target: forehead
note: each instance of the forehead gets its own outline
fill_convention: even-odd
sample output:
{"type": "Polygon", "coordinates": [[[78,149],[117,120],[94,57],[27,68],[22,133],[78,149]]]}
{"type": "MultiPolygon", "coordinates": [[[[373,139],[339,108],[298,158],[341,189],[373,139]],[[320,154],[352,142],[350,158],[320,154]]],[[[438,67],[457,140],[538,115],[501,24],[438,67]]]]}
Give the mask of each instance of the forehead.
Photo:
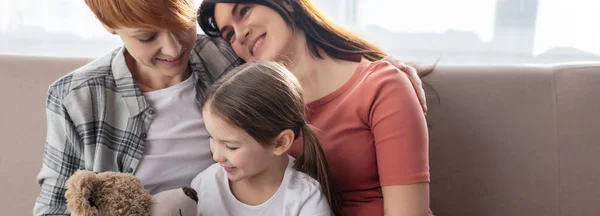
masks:
{"type": "Polygon", "coordinates": [[[202,114],[206,129],[211,136],[216,139],[240,139],[245,137],[246,133],[243,129],[236,126],[227,121],[220,116],[213,112],[214,111],[210,108],[210,104],[207,104],[203,109],[202,114]]]}
{"type": "Polygon", "coordinates": [[[217,27],[221,29],[222,25],[226,25],[229,21],[231,21],[233,17],[232,12],[233,9],[236,4],[234,3],[218,3],[215,5],[214,14],[215,24],[217,24],[217,27]]]}
{"type": "Polygon", "coordinates": [[[124,32],[128,34],[139,34],[148,33],[159,32],[159,30],[148,29],[146,28],[142,28],[124,27],[119,27],[118,30],[122,32],[124,32]]]}

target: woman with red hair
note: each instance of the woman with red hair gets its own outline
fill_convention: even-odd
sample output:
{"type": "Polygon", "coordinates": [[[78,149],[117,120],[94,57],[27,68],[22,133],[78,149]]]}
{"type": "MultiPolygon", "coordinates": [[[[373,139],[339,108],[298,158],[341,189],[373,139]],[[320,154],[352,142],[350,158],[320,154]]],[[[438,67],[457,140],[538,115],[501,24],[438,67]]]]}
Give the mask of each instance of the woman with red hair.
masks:
{"type": "Polygon", "coordinates": [[[114,171],[131,173],[140,179],[145,188],[153,194],[166,190],[189,185],[193,177],[214,163],[209,150],[209,139],[202,120],[199,107],[204,98],[204,91],[225,71],[240,64],[238,59],[225,42],[196,34],[196,10],[191,0],[85,0],[87,4],[107,31],[120,37],[124,45],[59,79],[49,87],[46,104],[47,124],[47,136],[42,168],[37,177],[41,190],[34,208],[34,215],[68,215],[64,194],[66,189],[65,182],[76,170],[83,169],[97,172],[114,171]]]}

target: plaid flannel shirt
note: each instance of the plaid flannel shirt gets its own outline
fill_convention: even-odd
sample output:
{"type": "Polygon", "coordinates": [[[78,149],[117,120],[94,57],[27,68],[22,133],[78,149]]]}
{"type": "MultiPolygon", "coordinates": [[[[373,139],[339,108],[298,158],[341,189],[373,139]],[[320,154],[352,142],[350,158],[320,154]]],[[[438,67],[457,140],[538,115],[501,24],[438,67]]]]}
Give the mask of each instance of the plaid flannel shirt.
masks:
{"type": "MultiPolygon", "coordinates": [[[[65,193],[67,180],[76,170],[83,169],[99,172],[112,171],[134,173],[143,154],[145,137],[151,122],[154,111],[147,103],[125,63],[124,48],[120,48],[105,56],[97,59],[57,80],[49,87],[46,104],[47,126],[47,135],[42,167],[37,177],[41,190],[34,207],[34,215],[69,215],[66,205],[65,193]]],[[[204,35],[199,35],[196,44],[190,55],[190,62],[192,73],[198,80],[196,86],[198,103],[202,102],[206,88],[225,72],[241,64],[240,60],[226,42],[218,38],[210,38],[204,35]]]]}

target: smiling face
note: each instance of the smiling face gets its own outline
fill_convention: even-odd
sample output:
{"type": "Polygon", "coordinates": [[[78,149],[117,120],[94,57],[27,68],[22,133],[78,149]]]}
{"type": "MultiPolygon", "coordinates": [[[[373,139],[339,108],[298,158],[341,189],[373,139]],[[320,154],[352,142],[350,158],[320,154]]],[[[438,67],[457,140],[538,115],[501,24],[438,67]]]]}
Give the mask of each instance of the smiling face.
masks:
{"type": "Polygon", "coordinates": [[[163,0],[159,1],[137,0],[85,0],[85,2],[106,30],[119,36],[126,48],[125,54],[127,65],[134,75],[151,76],[153,80],[168,79],[182,74],[186,71],[189,61],[189,54],[195,44],[196,36],[196,26],[195,7],[192,0],[163,0]]]}
{"type": "Polygon", "coordinates": [[[204,105],[203,112],[203,119],[205,122],[207,132],[210,134],[210,148],[213,155],[213,159],[222,166],[227,173],[230,181],[235,182],[246,179],[255,177],[265,172],[270,168],[277,156],[273,152],[275,147],[271,145],[265,145],[258,142],[245,131],[241,128],[233,125],[229,122],[224,120],[211,109],[209,104],[204,105]]]}
{"type": "Polygon", "coordinates": [[[274,60],[291,54],[298,53],[299,49],[306,46],[299,39],[300,31],[293,31],[291,26],[274,10],[266,6],[255,4],[217,3],[215,7],[215,21],[220,31],[223,38],[229,42],[238,56],[247,61],[266,60],[274,60]]]}
{"type": "Polygon", "coordinates": [[[182,74],[186,70],[189,60],[189,54],[195,45],[196,35],[196,28],[192,27],[188,29],[176,32],[172,32],[167,30],[163,30],[159,31],[136,28],[124,28],[108,29],[119,35],[125,46],[128,54],[135,59],[136,67],[138,71],[142,71],[156,75],[170,77],[176,76],[182,74]]]}

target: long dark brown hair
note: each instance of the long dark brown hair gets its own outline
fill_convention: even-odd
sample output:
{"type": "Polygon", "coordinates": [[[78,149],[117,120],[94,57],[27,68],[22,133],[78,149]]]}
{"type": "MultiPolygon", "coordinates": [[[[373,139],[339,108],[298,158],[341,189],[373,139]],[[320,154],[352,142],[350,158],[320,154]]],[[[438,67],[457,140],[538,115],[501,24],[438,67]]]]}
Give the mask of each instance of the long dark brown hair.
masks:
{"type": "Polygon", "coordinates": [[[298,28],[304,31],[306,35],[307,45],[312,55],[322,58],[318,48],[322,48],[325,53],[333,58],[342,59],[352,55],[360,55],[372,61],[379,60],[387,56],[382,50],[365,40],[335,24],[324,16],[314,5],[310,0],[204,0],[199,9],[197,17],[198,22],[203,31],[208,35],[214,37],[221,37],[221,34],[215,22],[214,15],[215,4],[220,3],[260,4],[266,6],[274,10],[281,15],[288,25],[294,28],[298,28]],[[286,9],[286,2],[293,8],[293,12],[286,9]]]}
{"type": "MultiPolygon", "coordinates": [[[[311,54],[318,58],[323,58],[319,50],[319,48],[329,56],[336,59],[352,60],[354,56],[362,56],[371,61],[376,61],[388,56],[385,52],[376,46],[356,34],[349,31],[341,27],[330,20],[321,12],[316,7],[311,0],[203,0],[197,14],[197,22],[206,35],[214,37],[222,37],[215,21],[215,4],[222,3],[257,4],[266,6],[277,12],[285,21],[289,25],[294,29],[299,27],[306,35],[306,42],[311,54]],[[291,6],[293,10],[289,11],[286,7],[286,3],[291,6]]],[[[416,68],[420,77],[425,76],[432,72],[435,67],[437,62],[429,66],[418,64],[415,62],[406,62],[407,64],[416,68]]]]}
{"type": "Polygon", "coordinates": [[[311,176],[320,183],[322,192],[325,194],[334,214],[339,215],[341,208],[341,198],[331,183],[326,159],[318,138],[312,129],[305,121],[305,104],[301,87],[295,76],[283,65],[268,61],[258,61],[245,64],[228,73],[221,78],[208,90],[206,99],[203,108],[209,108],[211,112],[232,124],[244,130],[262,145],[270,145],[277,136],[285,130],[289,129],[293,131],[296,139],[301,133],[303,141],[302,153],[295,159],[294,168],[311,176]]]}

